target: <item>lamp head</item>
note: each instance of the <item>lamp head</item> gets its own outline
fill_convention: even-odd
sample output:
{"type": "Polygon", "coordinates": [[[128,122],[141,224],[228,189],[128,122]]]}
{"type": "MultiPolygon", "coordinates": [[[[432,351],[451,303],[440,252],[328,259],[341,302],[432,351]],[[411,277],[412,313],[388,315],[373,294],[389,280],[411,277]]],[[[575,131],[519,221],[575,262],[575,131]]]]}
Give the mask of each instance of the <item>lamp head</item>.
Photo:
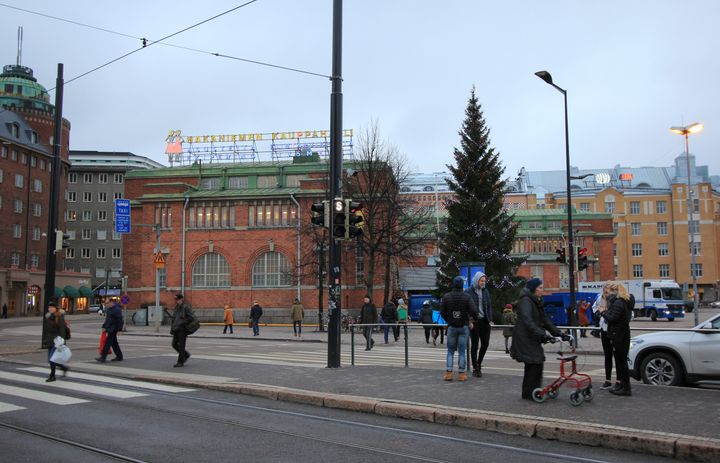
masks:
{"type": "Polygon", "coordinates": [[[534,74],[537,76],[547,83],[548,84],[553,85],[552,77],[550,73],[546,71],[539,71],[534,74]]]}
{"type": "Polygon", "coordinates": [[[669,130],[673,133],[681,135],[685,135],[698,133],[704,129],[703,125],[699,123],[694,123],[688,126],[681,126],[671,127],[669,130]]]}

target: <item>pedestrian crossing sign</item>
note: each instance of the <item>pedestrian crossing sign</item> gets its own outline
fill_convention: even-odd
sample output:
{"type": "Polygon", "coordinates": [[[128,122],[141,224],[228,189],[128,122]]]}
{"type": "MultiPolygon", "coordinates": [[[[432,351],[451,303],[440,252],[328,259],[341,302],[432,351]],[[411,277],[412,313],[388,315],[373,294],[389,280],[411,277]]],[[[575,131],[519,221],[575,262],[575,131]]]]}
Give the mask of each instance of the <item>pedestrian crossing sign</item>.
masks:
{"type": "Polygon", "coordinates": [[[165,266],[165,258],[162,252],[159,252],[155,255],[154,262],[156,269],[163,269],[165,266]]]}

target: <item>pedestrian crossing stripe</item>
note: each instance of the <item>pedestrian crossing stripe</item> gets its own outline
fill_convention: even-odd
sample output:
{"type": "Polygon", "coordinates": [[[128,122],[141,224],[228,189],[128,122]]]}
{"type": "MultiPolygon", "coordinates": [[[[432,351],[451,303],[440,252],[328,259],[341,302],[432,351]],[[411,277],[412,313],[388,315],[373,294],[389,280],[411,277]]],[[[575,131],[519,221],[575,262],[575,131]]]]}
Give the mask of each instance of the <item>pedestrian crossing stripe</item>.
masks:
{"type": "Polygon", "coordinates": [[[40,401],[57,405],[70,405],[90,402],[87,400],[40,391],[16,387],[15,386],[3,385],[0,391],[0,395],[10,395],[36,401],[40,401]]]}
{"type": "MultiPolygon", "coordinates": [[[[132,387],[157,391],[174,393],[191,392],[195,390],[193,389],[185,388],[161,384],[123,379],[119,378],[75,372],[71,372],[71,378],[75,378],[88,380],[116,385],[128,386],[132,387]]],[[[26,368],[19,368],[23,371],[42,373],[46,372],[48,370],[38,367],[30,367],[26,368]]]]}
{"type": "Polygon", "coordinates": [[[92,394],[114,398],[130,398],[146,396],[147,394],[130,391],[122,390],[84,384],[80,385],[75,383],[60,381],[50,383],[46,383],[44,378],[35,376],[24,375],[8,372],[0,371],[0,379],[4,379],[14,381],[38,385],[44,385],[56,389],[62,389],[92,394]]]}
{"type": "Polygon", "coordinates": [[[2,413],[20,410],[24,410],[25,408],[26,407],[17,406],[12,404],[1,402],[0,403],[0,413],[2,413]]]}

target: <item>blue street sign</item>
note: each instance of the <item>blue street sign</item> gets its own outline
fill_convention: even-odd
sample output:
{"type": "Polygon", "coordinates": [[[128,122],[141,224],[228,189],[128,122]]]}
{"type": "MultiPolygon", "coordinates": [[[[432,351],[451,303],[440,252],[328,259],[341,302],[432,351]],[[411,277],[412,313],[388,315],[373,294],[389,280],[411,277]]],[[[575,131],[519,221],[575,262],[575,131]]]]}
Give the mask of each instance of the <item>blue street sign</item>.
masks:
{"type": "Polygon", "coordinates": [[[115,233],[130,233],[130,201],[127,199],[115,199],[115,233]]]}

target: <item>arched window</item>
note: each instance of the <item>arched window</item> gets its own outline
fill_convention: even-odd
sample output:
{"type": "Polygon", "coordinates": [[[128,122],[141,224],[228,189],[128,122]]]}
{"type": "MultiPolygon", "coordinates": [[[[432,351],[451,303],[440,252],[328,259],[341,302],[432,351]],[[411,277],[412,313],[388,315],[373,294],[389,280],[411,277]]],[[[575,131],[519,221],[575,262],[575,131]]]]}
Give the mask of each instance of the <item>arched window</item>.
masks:
{"type": "Polygon", "coordinates": [[[230,286],[230,272],[227,260],[221,255],[217,253],[206,253],[198,258],[193,266],[192,273],[192,286],[197,288],[208,287],[226,287],[230,286]]]}
{"type": "Polygon", "coordinates": [[[423,189],[423,191],[427,192],[434,191],[434,188],[431,186],[425,186],[423,189]]]}
{"type": "Polygon", "coordinates": [[[290,286],[291,282],[291,278],[290,265],[288,259],[280,253],[270,251],[258,257],[253,266],[252,273],[252,286],[257,287],[269,287],[290,286]]]}

